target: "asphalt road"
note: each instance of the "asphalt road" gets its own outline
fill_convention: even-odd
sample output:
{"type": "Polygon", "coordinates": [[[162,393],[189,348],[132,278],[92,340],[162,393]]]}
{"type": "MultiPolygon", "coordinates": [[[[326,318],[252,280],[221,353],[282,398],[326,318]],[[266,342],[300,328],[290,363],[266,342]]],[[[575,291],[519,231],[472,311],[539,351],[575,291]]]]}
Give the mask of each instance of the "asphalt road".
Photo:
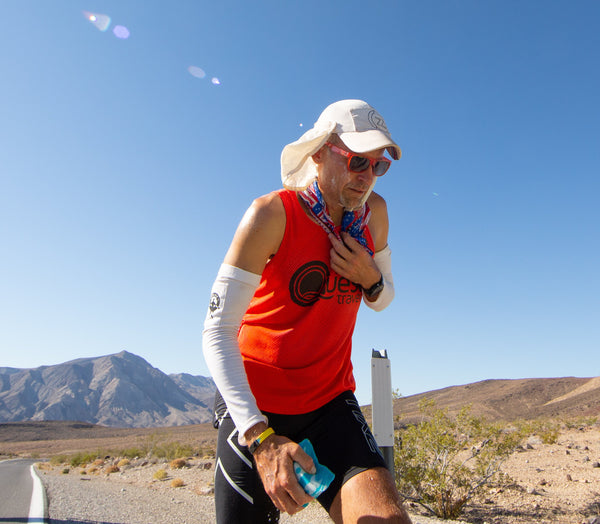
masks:
{"type": "Polygon", "coordinates": [[[30,505],[32,501],[32,494],[34,487],[34,482],[31,473],[31,465],[36,461],[23,459],[10,460],[0,461],[0,524],[11,523],[44,522],[43,518],[37,518],[29,519],[30,513],[30,505]]]}

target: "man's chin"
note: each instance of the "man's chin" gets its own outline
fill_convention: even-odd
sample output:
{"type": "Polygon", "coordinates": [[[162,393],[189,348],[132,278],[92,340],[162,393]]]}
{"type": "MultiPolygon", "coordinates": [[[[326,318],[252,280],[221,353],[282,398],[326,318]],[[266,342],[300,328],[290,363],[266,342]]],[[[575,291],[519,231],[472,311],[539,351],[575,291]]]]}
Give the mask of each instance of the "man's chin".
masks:
{"type": "Polygon", "coordinates": [[[347,211],[356,211],[362,208],[364,203],[363,204],[362,200],[353,199],[351,200],[347,200],[344,204],[344,209],[347,211]]]}
{"type": "Polygon", "coordinates": [[[343,203],[345,209],[349,211],[356,211],[362,208],[368,197],[368,193],[364,193],[353,196],[349,198],[344,198],[342,203],[343,203]]]}

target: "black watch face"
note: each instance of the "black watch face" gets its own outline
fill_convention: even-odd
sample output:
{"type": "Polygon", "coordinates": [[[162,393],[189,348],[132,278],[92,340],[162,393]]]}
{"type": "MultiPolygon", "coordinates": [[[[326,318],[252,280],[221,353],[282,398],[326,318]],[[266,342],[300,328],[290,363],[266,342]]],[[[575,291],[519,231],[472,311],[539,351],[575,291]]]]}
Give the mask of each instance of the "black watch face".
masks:
{"type": "Polygon", "coordinates": [[[373,286],[368,290],[366,292],[367,297],[371,297],[379,292],[383,287],[383,282],[380,281],[373,286]]]}

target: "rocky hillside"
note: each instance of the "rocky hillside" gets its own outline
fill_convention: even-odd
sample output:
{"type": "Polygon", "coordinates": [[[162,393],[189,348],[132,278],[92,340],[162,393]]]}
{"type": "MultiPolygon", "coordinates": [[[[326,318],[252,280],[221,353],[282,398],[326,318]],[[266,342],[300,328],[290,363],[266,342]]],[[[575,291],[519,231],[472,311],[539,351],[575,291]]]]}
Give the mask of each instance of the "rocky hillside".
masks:
{"type": "MultiPolygon", "coordinates": [[[[205,423],[211,420],[215,387],[211,378],[184,373],[168,375],[153,367],[141,357],[124,351],[117,354],[94,358],[83,358],[57,365],[28,369],[0,368],[0,422],[41,421],[57,420],[78,421],[112,427],[151,428],[205,423]]],[[[472,414],[485,416],[489,420],[513,420],[517,418],[531,419],[542,416],[567,418],[600,416],[600,377],[586,378],[565,377],[557,378],[490,380],[450,387],[397,399],[394,403],[394,414],[399,425],[420,420],[419,403],[424,398],[433,399],[437,406],[455,413],[466,405],[472,405],[472,414]]],[[[370,418],[370,406],[365,406],[365,415],[370,418]]]]}
{"type": "Polygon", "coordinates": [[[471,405],[471,412],[476,415],[481,415],[490,420],[498,420],[533,419],[539,417],[556,417],[561,418],[594,417],[600,416],[600,377],[586,378],[564,377],[562,378],[510,379],[486,380],[470,384],[450,387],[397,399],[394,403],[394,415],[399,423],[410,423],[420,419],[419,403],[425,398],[433,400],[436,406],[455,413],[467,405],[471,405]]]}
{"type": "Polygon", "coordinates": [[[28,369],[0,368],[0,422],[58,420],[74,420],[116,427],[154,427],[204,423],[211,419],[215,386],[211,378],[183,374],[166,375],[139,356],[124,351],[117,354],[93,358],[83,358],[57,365],[28,369]]]}

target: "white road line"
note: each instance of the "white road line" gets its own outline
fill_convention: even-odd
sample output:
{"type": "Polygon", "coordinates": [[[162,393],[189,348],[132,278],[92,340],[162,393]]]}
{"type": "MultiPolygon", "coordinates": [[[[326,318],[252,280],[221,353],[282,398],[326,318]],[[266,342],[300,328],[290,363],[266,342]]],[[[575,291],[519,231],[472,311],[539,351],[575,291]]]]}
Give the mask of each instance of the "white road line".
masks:
{"type": "Polygon", "coordinates": [[[36,473],[33,465],[31,465],[30,470],[33,481],[32,498],[31,496],[30,509],[28,519],[28,523],[46,523],[45,514],[45,493],[42,482],[36,473]]]}

